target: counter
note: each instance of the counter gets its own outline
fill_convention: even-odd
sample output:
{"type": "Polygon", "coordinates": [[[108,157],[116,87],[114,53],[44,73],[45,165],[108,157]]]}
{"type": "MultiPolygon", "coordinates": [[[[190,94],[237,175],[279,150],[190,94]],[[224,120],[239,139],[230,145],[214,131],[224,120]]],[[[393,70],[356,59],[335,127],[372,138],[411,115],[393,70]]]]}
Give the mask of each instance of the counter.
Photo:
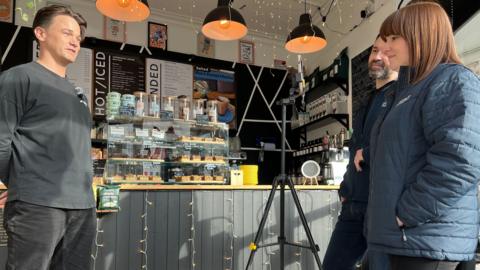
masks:
{"type": "MultiPolygon", "coordinates": [[[[250,251],[247,247],[254,238],[258,228],[270,190],[271,186],[234,186],[222,185],[214,186],[184,185],[130,186],[124,185],[120,194],[120,210],[116,213],[98,213],[97,243],[92,255],[95,260],[95,269],[116,270],[141,269],[146,266],[150,269],[204,269],[208,270],[225,269],[245,269],[250,251]]],[[[341,206],[338,199],[337,186],[297,186],[298,196],[316,242],[320,248],[320,255],[322,259],[324,255],[341,206]]],[[[287,241],[294,242],[309,243],[289,191],[287,191],[285,215],[287,241]]],[[[316,269],[313,256],[309,250],[286,246],[286,269],[316,269]]],[[[258,249],[251,269],[279,269],[279,246],[258,249]]],[[[277,241],[280,213],[279,204],[279,192],[277,192],[263,234],[263,243],[272,243],[277,241]]],[[[4,265],[6,257],[6,247],[0,247],[0,265],[4,265]]]]}

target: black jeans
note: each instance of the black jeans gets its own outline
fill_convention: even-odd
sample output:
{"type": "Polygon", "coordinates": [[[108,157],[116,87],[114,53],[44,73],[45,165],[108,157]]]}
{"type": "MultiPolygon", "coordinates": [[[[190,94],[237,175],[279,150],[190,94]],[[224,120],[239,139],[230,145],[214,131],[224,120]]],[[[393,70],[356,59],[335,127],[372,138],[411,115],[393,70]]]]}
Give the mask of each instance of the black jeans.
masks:
{"type": "Polygon", "coordinates": [[[394,270],[411,270],[409,269],[416,270],[455,270],[459,262],[443,261],[432,260],[424,258],[416,257],[399,256],[395,255],[390,255],[391,269],[394,270]]]}
{"type": "Polygon", "coordinates": [[[324,270],[349,270],[354,269],[356,263],[361,259],[367,248],[366,240],[363,234],[363,228],[366,209],[366,203],[346,202],[342,204],[342,210],[337,223],[333,232],[324,258],[323,267],[324,270]]]}
{"type": "Polygon", "coordinates": [[[96,216],[95,209],[74,210],[53,208],[31,204],[20,201],[13,201],[6,204],[4,212],[4,224],[8,237],[8,254],[6,270],[44,270],[48,269],[57,270],[91,270],[91,251],[95,235],[96,225],[96,216]]]}

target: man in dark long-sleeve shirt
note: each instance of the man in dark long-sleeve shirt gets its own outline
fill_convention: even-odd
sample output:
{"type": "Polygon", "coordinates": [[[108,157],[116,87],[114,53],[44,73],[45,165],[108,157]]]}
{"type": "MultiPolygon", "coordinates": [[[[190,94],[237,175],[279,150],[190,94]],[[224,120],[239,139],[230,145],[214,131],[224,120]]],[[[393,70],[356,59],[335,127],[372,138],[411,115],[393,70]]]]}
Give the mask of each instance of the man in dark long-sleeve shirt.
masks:
{"type": "Polygon", "coordinates": [[[33,23],[35,37],[40,46],[40,54],[37,61],[15,67],[4,72],[0,77],[0,178],[8,188],[8,198],[4,212],[4,224],[8,237],[8,256],[6,269],[90,269],[90,253],[95,231],[95,206],[92,189],[92,164],[90,156],[90,136],[91,118],[87,104],[81,94],[66,78],[67,65],[74,62],[80,50],[80,43],[84,36],[86,22],[80,15],[66,7],[54,5],[39,9],[33,23]]]}
{"type": "MultiPolygon", "coordinates": [[[[355,117],[354,132],[349,146],[350,150],[350,161],[339,192],[342,203],[342,209],[328,246],[324,260],[324,270],[351,270],[360,259],[367,249],[367,243],[364,234],[364,222],[369,193],[369,146],[370,132],[375,121],[385,107],[385,94],[391,91],[389,87],[397,77],[397,73],[389,68],[388,58],[384,55],[382,49],[386,44],[379,36],[374,44],[368,61],[370,77],[376,80],[376,88],[372,93],[367,103],[359,111],[355,117]]],[[[370,270],[383,270],[388,269],[388,263],[381,254],[375,254],[374,258],[370,260],[370,270]]]]}

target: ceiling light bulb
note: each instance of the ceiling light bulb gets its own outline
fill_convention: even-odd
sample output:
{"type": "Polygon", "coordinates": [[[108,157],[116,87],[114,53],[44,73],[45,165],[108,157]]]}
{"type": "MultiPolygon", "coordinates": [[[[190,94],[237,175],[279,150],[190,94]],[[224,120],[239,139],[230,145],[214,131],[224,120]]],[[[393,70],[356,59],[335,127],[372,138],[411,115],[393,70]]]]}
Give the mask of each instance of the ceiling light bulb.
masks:
{"type": "Polygon", "coordinates": [[[230,24],[230,21],[228,20],[221,20],[220,23],[220,27],[224,29],[225,29],[229,28],[230,24]]]}
{"type": "Polygon", "coordinates": [[[124,8],[129,6],[131,1],[132,0],[117,0],[117,2],[119,6],[124,8]]]}
{"type": "Polygon", "coordinates": [[[308,43],[312,38],[311,36],[305,36],[300,40],[304,43],[308,43]]]}

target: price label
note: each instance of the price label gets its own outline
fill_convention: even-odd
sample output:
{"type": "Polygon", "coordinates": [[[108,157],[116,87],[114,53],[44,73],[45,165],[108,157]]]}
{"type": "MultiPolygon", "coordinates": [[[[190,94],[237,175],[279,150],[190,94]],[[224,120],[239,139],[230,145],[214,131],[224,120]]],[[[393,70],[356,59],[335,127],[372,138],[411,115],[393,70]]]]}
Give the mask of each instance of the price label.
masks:
{"type": "Polygon", "coordinates": [[[209,122],[209,116],[207,115],[202,115],[204,114],[200,115],[199,114],[197,115],[196,116],[196,120],[198,124],[208,124],[209,122]]]}
{"type": "Polygon", "coordinates": [[[125,133],[124,127],[120,126],[109,126],[110,132],[110,136],[115,137],[122,137],[126,134],[125,133]]]}
{"type": "Polygon", "coordinates": [[[167,111],[164,110],[160,111],[160,119],[163,121],[171,121],[175,118],[173,116],[173,112],[171,111],[167,111]]]}
{"type": "Polygon", "coordinates": [[[156,129],[152,130],[152,137],[153,137],[157,139],[164,139],[165,137],[165,131],[161,130],[154,130],[156,129]]]}
{"type": "Polygon", "coordinates": [[[151,146],[153,144],[152,141],[148,140],[144,140],[143,143],[144,146],[151,146]]]}
{"type": "Polygon", "coordinates": [[[135,128],[135,133],[137,137],[149,137],[149,130],[147,129],[135,128]]]}

